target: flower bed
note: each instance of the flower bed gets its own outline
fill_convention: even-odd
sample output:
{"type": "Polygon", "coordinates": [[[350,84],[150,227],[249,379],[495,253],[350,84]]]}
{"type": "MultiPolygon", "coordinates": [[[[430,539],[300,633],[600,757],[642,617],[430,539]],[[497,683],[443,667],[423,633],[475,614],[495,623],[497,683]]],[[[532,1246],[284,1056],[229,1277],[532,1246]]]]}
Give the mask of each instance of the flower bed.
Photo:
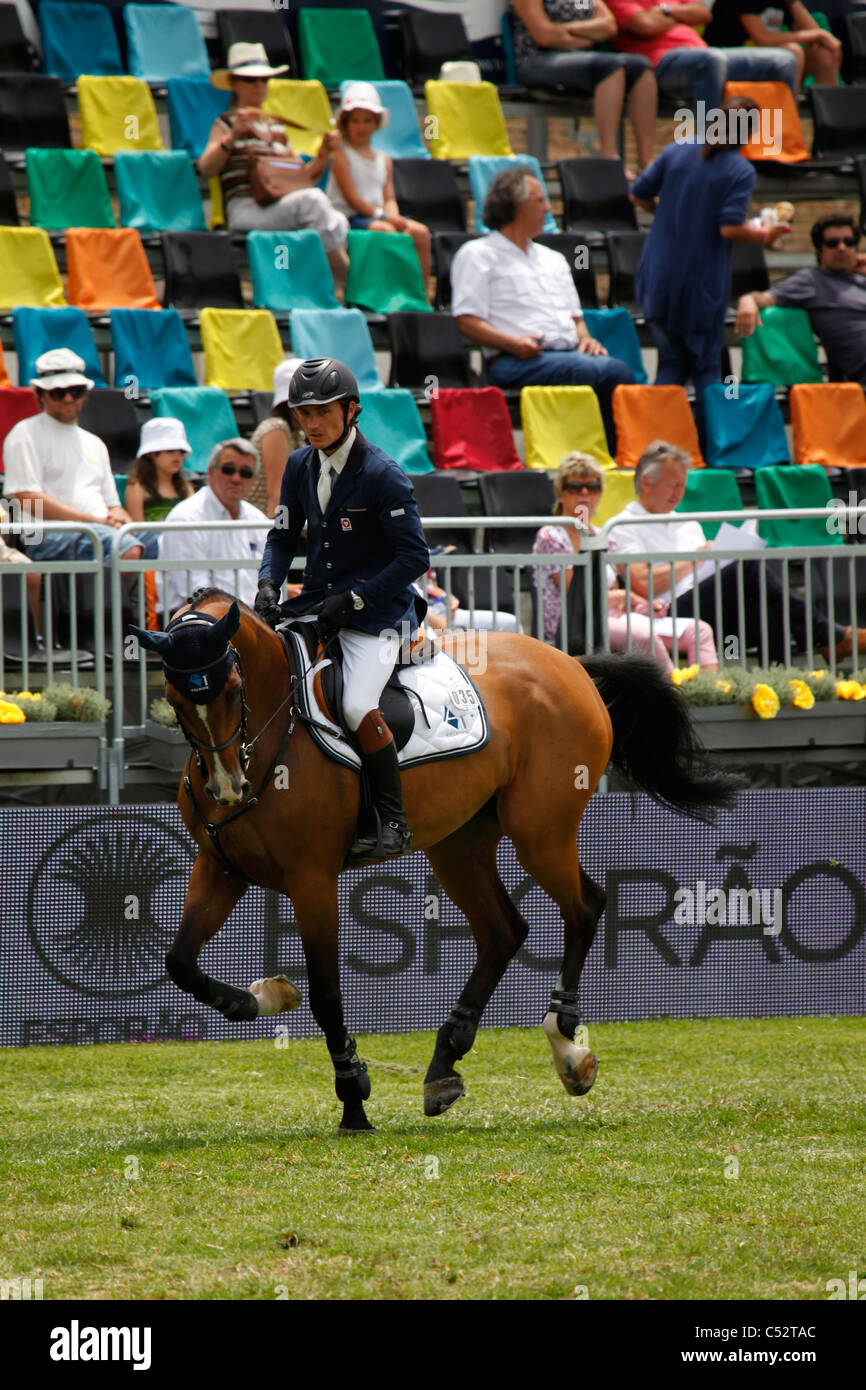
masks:
{"type": "Polygon", "coordinates": [[[674,669],[670,676],[688,705],[699,708],[726,706],[737,706],[763,720],[773,719],[784,709],[807,712],[819,703],[841,700],[856,702],[866,701],[866,672],[855,672],[851,680],[834,677],[827,669],[806,671],[775,666],[747,671],[739,667],[723,668],[720,672],[702,671],[696,666],[674,669]]]}
{"type": "Polygon", "coordinates": [[[700,672],[698,667],[679,668],[671,675],[691,709],[703,743],[710,750],[790,749],[861,747],[866,741],[866,673],[858,671],[850,681],[834,677],[827,669],[808,672],[776,666],[763,670],[745,671],[738,667],[724,668],[719,672],[700,672]]]}
{"type": "Polygon", "coordinates": [[[37,770],[98,769],[102,763],[106,716],[111,702],[94,690],[61,683],[47,687],[42,693],[25,691],[12,694],[0,693],[0,770],[8,772],[26,772],[37,770]]]}
{"type": "Polygon", "coordinates": [[[155,767],[180,774],[186,765],[189,752],[189,748],[183,735],[180,730],[172,707],[166,699],[160,697],[152,702],[149,717],[146,722],[146,730],[148,738],[148,759],[155,767]]]}

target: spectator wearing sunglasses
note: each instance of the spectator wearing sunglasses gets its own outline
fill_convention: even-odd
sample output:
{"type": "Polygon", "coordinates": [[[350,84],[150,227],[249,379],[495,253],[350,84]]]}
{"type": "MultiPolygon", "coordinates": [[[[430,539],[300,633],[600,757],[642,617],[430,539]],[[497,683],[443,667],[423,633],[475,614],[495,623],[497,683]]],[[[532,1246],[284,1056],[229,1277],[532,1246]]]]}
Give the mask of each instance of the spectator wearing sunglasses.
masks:
{"type": "Polygon", "coordinates": [[[746,293],[738,301],[735,331],[739,337],[749,337],[761,324],[760,309],[771,306],[804,308],[809,314],[812,329],[823,345],[827,355],[831,381],[857,381],[866,391],[866,256],[858,253],[860,234],[854,217],[846,213],[828,213],[817,220],[810,231],[818,262],[817,267],[801,269],[775,285],[771,291],[746,293]]]}
{"type": "MultiPolygon", "coordinates": [[[[46,352],[36,359],[36,375],[29,383],[37,395],[40,413],[16,424],[4,441],[5,495],[18,501],[24,514],[36,519],[86,523],[100,537],[106,562],[110,557],[114,530],[133,520],[120,503],[105,442],[77,424],[93,382],[84,373],[85,363],[76,353],[63,347],[46,352]]],[[[24,541],[25,551],[34,561],[93,559],[92,541],[84,532],[47,532],[40,541],[24,541]]],[[[120,547],[125,559],[152,558],[158,553],[155,536],[138,538],[130,533],[120,547]]]]}
{"type": "Polygon", "coordinates": [[[237,437],[222,441],[214,446],[209,458],[206,485],[174,507],[168,522],[245,521],[264,524],[250,529],[212,529],[166,530],[160,537],[160,558],[187,561],[190,569],[165,571],[163,578],[164,592],[162,607],[167,616],[173,614],[197,588],[211,586],[219,587],[252,606],[257,594],[257,576],[270,523],[264,513],[246,501],[260,466],[258,451],[247,440],[237,437]],[[222,561],[252,560],[252,567],[244,569],[219,568],[222,561]]]}
{"type": "MultiPolygon", "coordinates": [[[[705,669],[718,670],[718,660],[712,629],[708,623],[680,620],[675,625],[662,621],[668,613],[669,603],[664,599],[655,599],[651,624],[649,602],[633,591],[630,596],[618,584],[616,570],[608,564],[608,629],[611,651],[632,650],[655,658],[666,674],[672,669],[671,652],[675,649],[685,654],[690,665],[697,662],[705,669]]],[[[540,528],[533,546],[534,554],[580,552],[582,532],[598,530],[592,522],[601,501],[604,485],[604,472],[594,456],[576,450],[565,455],[560,463],[554,483],[556,495],[554,515],[573,518],[573,524],[566,526],[548,526],[540,528]]],[[[540,590],[545,640],[555,640],[562,613],[560,583],[563,576],[567,591],[573,579],[573,567],[563,571],[552,566],[540,566],[533,570],[533,581],[540,590]]]]}

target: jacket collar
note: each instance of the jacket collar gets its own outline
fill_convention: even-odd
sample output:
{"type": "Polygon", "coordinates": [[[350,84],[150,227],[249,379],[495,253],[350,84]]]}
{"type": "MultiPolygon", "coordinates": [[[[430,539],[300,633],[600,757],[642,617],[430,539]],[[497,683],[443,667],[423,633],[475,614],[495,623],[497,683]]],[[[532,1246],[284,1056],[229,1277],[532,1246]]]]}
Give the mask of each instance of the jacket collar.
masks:
{"type": "Polygon", "coordinates": [[[351,488],[353,479],[361,472],[368,447],[366,440],[356,428],[356,437],[343,469],[335,479],[325,515],[330,515],[334,508],[342,504],[346,495],[351,488]]]}

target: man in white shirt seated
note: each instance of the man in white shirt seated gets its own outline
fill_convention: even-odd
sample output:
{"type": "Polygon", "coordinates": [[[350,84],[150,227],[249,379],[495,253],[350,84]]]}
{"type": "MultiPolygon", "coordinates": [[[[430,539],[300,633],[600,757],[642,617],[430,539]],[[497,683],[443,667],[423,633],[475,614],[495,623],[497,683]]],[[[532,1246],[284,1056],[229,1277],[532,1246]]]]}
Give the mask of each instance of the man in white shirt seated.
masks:
{"type": "MultiPolygon", "coordinates": [[[[68,348],[50,350],[36,359],[37,376],[29,381],[36,394],[42,413],[18,422],[8,434],[3,445],[5,497],[16,499],[32,534],[39,531],[39,520],[81,522],[91,527],[98,534],[106,561],[110,558],[114,530],[133,520],[120,504],[106,445],[97,436],[79,427],[77,422],[94,382],[84,375],[85,362],[68,348]]],[[[48,533],[38,540],[23,537],[25,551],[32,560],[93,559],[92,542],[84,533],[48,533]]],[[[130,533],[120,547],[126,559],[151,558],[158,552],[154,535],[138,538],[130,533]]]]}
{"type": "Polygon", "coordinates": [[[590,385],[598,396],[610,451],[615,457],[616,439],[611,400],[616,385],[634,383],[633,371],[625,362],[609,356],[605,348],[589,335],[568,263],[563,255],[535,242],[550,208],[541,185],[529,169],[518,165],[501,173],[490,186],[484,203],[483,220],[492,230],[485,238],[463,244],[451,266],[452,310],[462,333],[483,348],[489,382],[501,388],[531,385],[590,385]]]}
{"type": "Polygon", "coordinates": [[[173,508],[167,522],[237,521],[262,522],[263,526],[249,529],[213,529],[167,530],[161,533],[159,551],[161,559],[187,561],[188,569],[165,571],[162,577],[163,609],[166,620],[199,588],[213,586],[235,595],[251,607],[255,603],[259,568],[271,522],[260,510],[245,501],[259,467],[259,452],[243,438],[233,438],[216,444],[209,457],[207,484],[173,508]],[[250,560],[254,563],[247,569],[220,568],[220,562],[226,560],[250,560]]]}
{"type": "MultiPolygon", "coordinates": [[[[629,519],[630,525],[617,526],[610,534],[610,549],[620,555],[655,552],[667,555],[713,549],[698,521],[674,520],[664,523],[639,524],[643,517],[673,513],[683,498],[691,459],[687,453],[663,441],[655,441],[644,451],[637,464],[634,481],[637,497],[611,520],[629,519]]],[[[811,615],[813,639],[828,661],[831,639],[839,662],[856,651],[866,652],[866,629],[857,629],[856,638],[852,628],[830,623],[826,614],[813,604],[811,615]]],[[[772,567],[766,566],[766,597],[769,661],[788,665],[791,657],[784,644],[784,590],[772,567]]],[[[748,560],[741,567],[746,645],[761,647],[761,600],[760,565],[748,560]]],[[[738,564],[730,564],[721,570],[721,624],[728,656],[728,637],[739,634],[738,564]]],[[[663,597],[695,570],[693,560],[678,562],[673,566],[668,560],[652,566],[652,597],[663,597]]],[[[800,649],[807,650],[809,609],[803,598],[789,589],[788,608],[791,637],[800,649]]],[[[716,576],[712,573],[698,584],[700,618],[716,629],[716,576]]],[[[634,562],[628,566],[632,591],[642,597],[650,596],[650,564],[634,562]]],[[[693,587],[676,598],[676,617],[687,617],[695,615],[695,591],[693,587]]],[[[625,578],[626,566],[619,566],[620,574],[625,578]]]]}

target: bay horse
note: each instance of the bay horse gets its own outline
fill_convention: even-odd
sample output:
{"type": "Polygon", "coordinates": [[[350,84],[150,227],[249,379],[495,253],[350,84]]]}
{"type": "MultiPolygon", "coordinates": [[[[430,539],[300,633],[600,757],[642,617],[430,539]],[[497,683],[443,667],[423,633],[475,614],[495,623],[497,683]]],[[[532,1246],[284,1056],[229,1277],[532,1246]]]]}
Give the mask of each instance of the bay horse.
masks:
{"type": "MultiPolygon", "coordinates": [[[[637,656],[598,654],[578,660],[529,636],[490,631],[463,663],[486,707],[491,734],[487,745],[458,759],[415,766],[403,772],[403,797],[416,849],[424,852],[443,889],[465,915],[475,940],[478,958],[454,1007],[439,1031],[424,1085],[424,1114],[440,1115],[465,1092],[455,1065],[472,1047],[482,1011],[530,929],[501,882],[496,863],[498,841],[508,835],[523,868],[559,906],[564,926],[563,964],[543,1023],[559,1078],[570,1096],[586,1094],[595,1080],[598,1062],[589,1049],[575,1045],[579,980],[606,898],[580,865],[576,841],[582,814],[610,760],[658,802],[702,820],[731,799],[730,782],[703,764],[685,703],[653,662],[637,656]]],[[[141,643],[162,655],[167,697],[192,748],[178,797],[182,819],[198,846],[176,938],[165,960],[169,975],[180,988],[233,1020],[246,1021],[297,1006],[300,993],[284,975],[254,982],[248,990],[209,977],[198,965],[198,956],[252,882],[291,898],[308,968],[309,1002],[334,1064],[336,1097],[343,1103],[341,1134],[372,1129],[363,1106],[370,1094],[370,1079],[344,1023],[338,964],[338,878],[356,829],[360,792],[357,772],[326,757],[307,730],[297,699],[297,676],[280,635],[227,593],[199,590],[162,633],[137,631],[141,643]]],[[[441,645],[450,652],[462,634],[445,633],[441,645]]]]}

